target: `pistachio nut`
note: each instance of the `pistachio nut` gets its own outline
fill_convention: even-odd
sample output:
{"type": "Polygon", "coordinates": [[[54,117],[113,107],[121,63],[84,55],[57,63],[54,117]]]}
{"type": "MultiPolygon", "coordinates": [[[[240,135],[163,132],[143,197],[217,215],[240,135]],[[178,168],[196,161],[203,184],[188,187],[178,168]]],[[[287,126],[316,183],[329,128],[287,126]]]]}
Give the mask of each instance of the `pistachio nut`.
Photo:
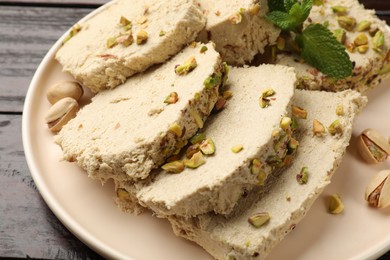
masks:
{"type": "Polygon", "coordinates": [[[341,124],[339,119],[336,119],[336,120],[332,122],[330,126],[328,128],[329,133],[332,135],[342,135],[343,133],[343,128],[341,124]]]}
{"type": "Polygon", "coordinates": [[[367,44],[368,45],[363,45],[359,46],[356,48],[358,52],[362,54],[366,53],[369,49],[369,45],[367,44]]]}
{"type": "Polygon", "coordinates": [[[337,15],[345,15],[349,12],[348,11],[347,7],[343,6],[332,6],[332,11],[337,15]]]}
{"type": "Polygon", "coordinates": [[[325,133],[325,128],[321,122],[315,119],[313,121],[313,135],[320,137],[321,136],[325,133]]]}
{"type": "Polygon", "coordinates": [[[344,206],[344,205],[339,194],[334,194],[330,196],[329,195],[328,202],[328,212],[332,214],[339,214],[343,212],[345,207],[344,206]]]}
{"type": "Polygon", "coordinates": [[[360,32],[366,31],[370,30],[371,24],[371,22],[366,20],[362,20],[364,21],[359,22],[357,26],[357,31],[360,32]]]}
{"type": "Polygon", "coordinates": [[[189,159],[191,159],[194,154],[200,151],[200,144],[198,143],[191,145],[186,149],[186,157],[189,159]]]}
{"type": "Polygon", "coordinates": [[[279,157],[276,155],[270,155],[266,158],[266,162],[269,166],[274,167],[281,167],[283,166],[283,162],[280,157],[279,157]]]}
{"type": "Polygon", "coordinates": [[[271,88],[266,88],[262,93],[262,94],[259,99],[260,105],[261,108],[265,108],[269,106],[270,104],[270,97],[274,96],[276,92],[271,88]]]}
{"type": "Polygon", "coordinates": [[[173,161],[165,164],[160,167],[167,172],[172,173],[179,173],[183,171],[185,167],[184,162],[180,160],[176,160],[178,161],[173,161]]]}
{"type": "Polygon", "coordinates": [[[222,95],[224,99],[225,98],[227,100],[231,98],[233,96],[233,92],[231,91],[225,90],[227,91],[223,91],[222,95]]]}
{"type": "Polygon", "coordinates": [[[219,111],[223,109],[225,107],[227,100],[222,96],[220,96],[215,104],[214,109],[216,110],[214,111],[219,111]]]}
{"type": "Polygon", "coordinates": [[[228,18],[231,23],[233,24],[237,24],[241,23],[242,19],[242,15],[241,12],[238,12],[232,15],[228,18]]]}
{"type": "Polygon", "coordinates": [[[166,32],[163,30],[162,29],[159,33],[160,38],[161,37],[166,35],[166,32]]]}
{"type": "Polygon", "coordinates": [[[243,151],[243,145],[239,144],[236,144],[238,145],[233,145],[235,146],[231,147],[231,151],[235,153],[239,153],[242,149],[243,151]]]}
{"type": "Polygon", "coordinates": [[[300,107],[296,106],[292,106],[292,115],[298,118],[302,119],[306,119],[307,117],[307,111],[304,109],[300,107]]]}
{"type": "Polygon", "coordinates": [[[126,190],[122,188],[118,188],[116,191],[117,196],[118,198],[123,200],[124,199],[128,198],[129,194],[130,193],[126,190]]]}
{"type": "Polygon", "coordinates": [[[117,36],[112,36],[114,37],[111,37],[107,39],[106,44],[107,48],[112,48],[118,44],[117,40],[117,36]]]}
{"type": "Polygon", "coordinates": [[[137,45],[142,45],[146,43],[148,39],[148,33],[146,31],[142,30],[141,30],[137,33],[136,37],[136,41],[137,45]]]}
{"type": "Polygon", "coordinates": [[[197,67],[197,62],[194,56],[190,56],[184,63],[185,64],[180,65],[175,68],[175,73],[179,75],[185,75],[192,71],[193,70],[197,67]]]}
{"type": "Polygon", "coordinates": [[[356,48],[354,44],[348,41],[347,40],[344,44],[345,48],[349,51],[347,52],[354,53],[356,48]]]}
{"type": "Polygon", "coordinates": [[[286,40],[282,37],[279,36],[277,39],[277,43],[276,46],[278,49],[279,50],[284,50],[286,46],[286,40]]]}
{"type": "Polygon", "coordinates": [[[206,139],[206,135],[203,133],[198,133],[196,134],[192,137],[191,138],[189,141],[193,144],[201,143],[202,141],[206,139]]]}
{"type": "Polygon", "coordinates": [[[291,127],[290,129],[292,122],[292,121],[290,117],[286,117],[286,116],[282,118],[280,122],[280,128],[285,131],[287,132],[290,131],[291,127]]]}
{"type": "Polygon", "coordinates": [[[197,112],[199,111],[190,108],[189,111],[190,115],[192,116],[195,121],[195,122],[198,127],[199,128],[203,128],[204,124],[203,120],[199,113],[197,112]]]}
{"type": "Polygon", "coordinates": [[[360,46],[369,44],[368,43],[368,37],[363,33],[359,33],[361,34],[357,35],[353,42],[355,46],[360,46]]]}
{"type": "Polygon", "coordinates": [[[204,86],[209,89],[213,88],[220,85],[222,83],[222,79],[221,75],[217,74],[218,73],[213,73],[213,74],[204,80],[204,86]]]}
{"type": "Polygon", "coordinates": [[[175,104],[178,100],[178,96],[177,92],[171,92],[166,98],[164,101],[164,103],[169,104],[175,104]]]}
{"type": "Polygon", "coordinates": [[[350,16],[343,16],[345,15],[337,17],[337,20],[340,27],[346,29],[347,31],[351,31],[355,28],[356,24],[356,19],[350,16]]]}
{"type": "Polygon", "coordinates": [[[390,153],[390,145],[385,138],[376,131],[372,129],[365,129],[358,138],[357,147],[358,151],[364,160],[369,163],[377,163],[382,162],[386,160],[390,153]]]}
{"type": "Polygon", "coordinates": [[[196,153],[188,160],[184,160],[186,161],[184,163],[186,167],[194,169],[195,168],[197,168],[202,165],[205,164],[206,160],[205,162],[203,155],[201,151],[200,151],[196,153]]]}
{"type": "Polygon", "coordinates": [[[75,24],[71,29],[69,33],[65,38],[66,39],[64,39],[62,44],[64,44],[68,41],[79,32],[80,32],[82,28],[79,24],[75,24]]]}
{"type": "Polygon", "coordinates": [[[382,31],[378,30],[375,34],[372,39],[372,43],[373,49],[377,52],[381,53],[383,51],[384,41],[385,41],[384,34],[382,31]]]}
{"type": "Polygon", "coordinates": [[[200,49],[200,53],[206,53],[207,49],[208,50],[207,46],[203,45],[200,49]]]}
{"type": "Polygon", "coordinates": [[[174,122],[171,126],[170,124],[169,131],[173,132],[176,136],[180,137],[182,134],[182,130],[180,126],[176,121],[175,124],[174,122]]]}
{"type": "Polygon", "coordinates": [[[308,182],[309,174],[308,167],[304,166],[306,167],[302,167],[301,172],[296,175],[296,179],[298,183],[302,185],[307,183],[308,182]]]}
{"type": "Polygon", "coordinates": [[[84,91],[82,87],[78,82],[74,81],[60,81],[50,87],[49,88],[46,93],[47,98],[50,103],[53,104],[62,99],[66,97],[70,97],[76,100],[76,101],[80,99],[83,95],[84,91]]]}
{"type": "Polygon", "coordinates": [[[373,176],[366,188],[365,194],[365,198],[366,200],[371,206],[379,208],[384,208],[390,206],[390,170],[383,170],[373,176]]]}
{"type": "Polygon", "coordinates": [[[122,45],[126,47],[127,47],[133,44],[134,40],[133,36],[132,36],[131,32],[127,32],[123,34],[122,34],[117,37],[116,36],[116,41],[117,43],[122,45]]]}
{"type": "Polygon", "coordinates": [[[48,111],[45,118],[45,121],[52,132],[57,132],[69,121],[77,115],[75,114],[79,111],[79,106],[76,100],[72,98],[68,97],[65,97],[54,104],[48,111]]]}
{"type": "Polygon", "coordinates": [[[261,8],[260,4],[258,3],[254,4],[248,9],[248,10],[251,15],[256,15],[260,12],[261,8]]]}
{"type": "Polygon", "coordinates": [[[262,213],[257,213],[253,215],[248,218],[248,222],[253,226],[257,228],[261,227],[262,226],[267,223],[270,219],[270,216],[268,212],[260,212],[262,213]]]}
{"type": "Polygon", "coordinates": [[[337,104],[336,111],[336,115],[340,116],[344,116],[345,112],[344,114],[344,108],[342,104],[338,105],[337,104]]]}
{"type": "Polygon", "coordinates": [[[261,171],[262,163],[257,159],[253,159],[251,165],[251,173],[255,175],[259,175],[261,171]]]}
{"type": "Polygon", "coordinates": [[[210,155],[214,154],[216,149],[215,150],[215,145],[212,139],[211,138],[207,138],[207,139],[202,141],[199,148],[202,152],[202,153],[206,155],[210,155]]]}

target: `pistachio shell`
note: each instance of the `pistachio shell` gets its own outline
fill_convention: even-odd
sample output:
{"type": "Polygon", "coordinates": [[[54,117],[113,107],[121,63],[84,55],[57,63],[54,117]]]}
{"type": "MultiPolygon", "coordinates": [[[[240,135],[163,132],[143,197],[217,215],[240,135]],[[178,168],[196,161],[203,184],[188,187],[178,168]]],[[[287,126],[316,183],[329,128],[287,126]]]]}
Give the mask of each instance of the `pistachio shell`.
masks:
{"type": "Polygon", "coordinates": [[[48,111],[45,118],[45,122],[47,123],[49,128],[52,132],[56,132],[60,130],[66,123],[76,116],[76,114],[79,110],[79,106],[76,100],[72,98],[68,97],[67,97],[60,100],[53,105],[48,111]]]}
{"type": "Polygon", "coordinates": [[[383,136],[375,130],[371,129],[367,129],[365,130],[364,130],[362,134],[363,134],[378,146],[384,151],[388,154],[390,155],[390,144],[387,142],[386,141],[385,137],[383,136]]]}
{"type": "Polygon", "coordinates": [[[78,82],[74,81],[60,81],[50,87],[49,88],[46,93],[47,98],[50,103],[53,104],[62,99],[66,97],[70,97],[76,100],[76,101],[80,99],[82,96],[84,92],[82,87],[78,82]]]}
{"type": "Polygon", "coordinates": [[[384,208],[388,206],[390,206],[390,170],[383,170],[385,171],[380,171],[380,172],[373,176],[366,188],[365,194],[365,198],[370,204],[371,205],[380,208],[384,208]]]}

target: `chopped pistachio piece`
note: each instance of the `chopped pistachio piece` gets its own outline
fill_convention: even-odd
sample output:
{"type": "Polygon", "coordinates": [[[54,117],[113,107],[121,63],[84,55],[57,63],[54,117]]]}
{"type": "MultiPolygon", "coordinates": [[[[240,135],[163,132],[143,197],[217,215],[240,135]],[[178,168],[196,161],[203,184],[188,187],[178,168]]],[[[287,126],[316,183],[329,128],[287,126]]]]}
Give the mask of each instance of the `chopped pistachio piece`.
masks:
{"type": "Polygon", "coordinates": [[[356,19],[350,16],[338,16],[337,19],[339,26],[347,30],[347,31],[351,31],[355,28],[356,24],[356,19]]]}
{"type": "Polygon", "coordinates": [[[282,167],[283,165],[283,161],[276,155],[269,155],[266,159],[266,163],[272,167],[282,167]]]}
{"type": "Polygon", "coordinates": [[[341,105],[337,105],[336,110],[336,115],[341,116],[342,116],[346,113],[344,113],[344,109],[343,105],[339,104],[341,105]]]}
{"type": "Polygon", "coordinates": [[[148,19],[147,18],[145,15],[141,16],[137,21],[137,23],[141,25],[146,23],[148,19]]]}
{"type": "Polygon", "coordinates": [[[264,171],[260,171],[260,172],[257,176],[257,181],[258,181],[256,185],[260,186],[264,185],[267,175],[264,171]]]}
{"type": "Polygon", "coordinates": [[[294,131],[299,127],[298,122],[298,120],[294,117],[292,117],[291,130],[294,131]]]}
{"type": "Polygon", "coordinates": [[[192,56],[186,60],[183,65],[180,65],[175,68],[175,70],[176,74],[181,75],[185,75],[192,71],[193,70],[197,67],[197,62],[194,56],[192,56]]]}
{"type": "Polygon", "coordinates": [[[132,23],[130,22],[132,21],[130,21],[126,18],[123,16],[121,16],[120,19],[120,23],[122,26],[126,26],[132,23]]]}
{"type": "Polygon", "coordinates": [[[281,129],[283,129],[285,131],[289,131],[291,128],[292,121],[290,117],[283,117],[281,120],[280,125],[281,129]]]}
{"type": "Polygon", "coordinates": [[[222,95],[226,100],[230,99],[233,95],[233,93],[234,92],[230,91],[227,90],[223,92],[222,95]]]}
{"type": "Polygon", "coordinates": [[[162,169],[170,173],[179,173],[183,171],[185,167],[185,165],[183,161],[179,160],[175,161],[173,161],[165,164],[161,166],[162,169]]]}
{"type": "Polygon", "coordinates": [[[205,162],[202,152],[198,151],[200,152],[195,153],[191,158],[191,159],[185,161],[185,166],[192,169],[197,168],[202,165],[205,164],[206,160],[205,162]]]}
{"type": "Polygon", "coordinates": [[[373,49],[377,52],[381,53],[383,51],[384,41],[384,33],[382,31],[378,30],[372,39],[372,43],[373,49]]]}
{"type": "Polygon", "coordinates": [[[159,36],[161,37],[167,34],[166,33],[166,32],[162,30],[159,32],[159,36]]]}
{"type": "Polygon", "coordinates": [[[137,33],[136,37],[136,41],[137,45],[142,45],[146,43],[148,38],[148,33],[146,31],[142,30],[141,30],[137,33]]]}
{"type": "Polygon", "coordinates": [[[268,212],[264,212],[260,213],[257,213],[248,218],[248,222],[253,226],[257,228],[258,228],[262,226],[267,223],[270,219],[270,216],[268,212]]]}
{"type": "Polygon", "coordinates": [[[346,48],[350,53],[354,53],[356,48],[355,49],[355,45],[353,43],[346,41],[344,44],[346,48]]]}
{"type": "Polygon", "coordinates": [[[194,144],[190,146],[186,149],[186,156],[188,159],[192,158],[192,156],[196,153],[200,151],[200,145],[201,144],[198,143],[194,144]]]}
{"type": "Polygon", "coordinates": [[[205,79],[204,84],[205,87],[208,88],[212,88],[217,86],[221,84],[222,81],[221,76],[215,73],[212,74],[212,75],[205,79]]]}
{"type": "Polygon", "coordinates": [[[116,191],[116,193],[119,199],[126,199],[128,197],[129,193],[127,192],[128,191],[122,188],[118,188],[116,191]]]}
{"type": "Polygon", "coordinates": [[[340,134],[340,136],[343,132],[343,128],[341,124],[339,119],[336,119],[328,128],[329,133],[332,135],[340,134]]]}
{"type": "Polygon", "coordinates": [[[362,45],[357,47],[356,49],[359,53],[363,54],[367,52],[369,50],[369,46],[368,44],[366,45],[362,45]]]}
{"type": "Polygon", "coordinates": [[[203,133],[199,133],[195,134],[192,138],[191,136],[190,142],[193,144],[201,143],[202,141],[206,139],[206,135],[203,133]]]}
{"type": "Polygon", "coordinates": [[[231,23],[234,24],[238,24],[242,22],[242,16],[241,12],[238,12],[232,15],[228,18],[231,23]]]}
{"type": "Polygon", "coordinates": [[[211,155],[215,153],[215,145],[212,139],[211,138],[207,138],[207,139],[202,141],[199,147],[203,154],[207,155],[211,155]]]}
{"type": "Polygon", "coordinates": [[[231,151],[235,153],[238,153],[243,150],[243,145],[239,144],[236,145],[235,144],[232,148],[231,146],[231,151]]]}
{"type": "Polygon", "coordinates": [[[338,15],[346,15],[348,13],[348,9],[346,7],[342,6],[333,6],[332,9],[333,12],[338,15]]]}
{"type": "Polygon", "coordinates": [[[251,15],[256,15],[260,12],[261,8],[259,3],[255,3],[257,4],[253,4],[248,10],[251,15]]]}
{"type": "Polygon", "coordinates": [[[270,101],[269,97],[274,96],[276,92],[271,88],[266,88],[262,93],[262,95],[260,97],[260,106],[261,108],[265,108],[269,106],[270,106],[270,101]]]}
{"type": "Polygon", "coordinates": [[[199,101],[201,97],[201,94],[198,92],[197,91],[194,95],[194,100],[199,101]]]}
{"type": "Polygon", "coordinates": [[[80,31],[81,31],[82,28],[81,27],[79,24],[75,24],[71,29],[69,33],[65,38],[63,41],[63,44],[70,40],[70,39],[80,31]]]}
{"type": "Polygon", "coordinates": [[[208,50],[207,46],[203,45],[200,49],[200,53],[204,53],[208,50]]]}
{"type": "Polygon", "coordinates": [[[258,159],[254,159],[252,160],[251,169],[251,173],[255,175],[259,175],[261,171],[262,164],[258,159]]]}
{"type": "Polygon", "coordinates": [[[112,48],[118,44],[116,35],[115,37],[112,37],[108,39],[107,40],[106,44],[107,48],[112,48]]]}
{"type": "Polygon", "coordinates": [[[334,29],[333,34],[337,40],[339,42],[343,44],[345,43],[346,39],[346,32],[341,28],[339,28],[335,30],[334,29]]]}
{"type": "Polygon", "coordinates": [[[344,205],[339,194],[334,194],[330,196],[329,195],[328,208],[328,212],[332,214],[338,214],[342,213],[344,209],[344,205]]]}
{"type": "Polygon", "coordinates": [[[279,36],[277,39],[277,42],[276,47],[280,50],[284,50],[286,45],[286,40],[284,38],[279,36]]]}
{"type": "Polygon", "coordinates": [[[292,112],[293,116],[294,116],[298,118],[305,119],[307,118],[307,111],[304,109],[300,107],[296,106],[292,106],[292,112]]]}
{"type": "Polygon", "coordinates": [[[199,115],[198,111],[197,111],[193,109],[189,109],[189,112],[191,116],[192,116],[195,121],[195,122],[199,128],[203,128],[204,123],[201,116],[199,115]]]}
{"type": "Polygon", "coordinates": [[[308,181],[309,174],[308,169],[308,167],[302,167],[302,168],[299,174],[296,175],[296,179],[298,183],[302,185],[307,183],[308,181]]]}
{"type": "Polygon", "coordinates": [[[288,153],[289,155],[295,153],[296,150],[298,149],[299,143],[296,139],[292,138],[291,138],[288,143],[287,149],[288,149],[287,155],[288,153]]]}
{"type": "Polygon", "coordinates": [[[164,101],[164,103],[171,104],[175,104],[178,100],[178,96],[177,92],[171,92],[166,98],[164,101]]]}
{"type": "Polygon", "coordinates": [[[371,25],[371,22],[366,20],[362,20],[364,21],[359,22],[357,26],[357,31],[360,32],[366,31],[370,29],[371,25]]]}
{"type": "Polygon", "coordinates": [[[325,128],[321,122],[315,119],[313,121],[313,135],[320,137],[321,136],[325,133],[325,128]]]}
{"type": "Polygon", "coordinates": [[[175,123],[174,123],[169,127],[169,131],[173,132],[176,136],[180,137],[182,134],[182,130],[180,126],[176,121],[175,123]]]}
{"type": "Polygon", "coordinates": [[[368,38],[365,33],[360,33],[354,40],[354,42],[353,42],[355,46],[360,46],[369,44],[368,43],[368,38]]]}
{"type": "Polygon", "coordinates": [[[131,46],[129,45],[133,44],[134,40],[132,35],[131,32],[129,33],[123,34],[119,36],[116,38],[116,42],[126,47],[131,46]]]}
{"type": "Polygon", "coordinates": [[[226,103],[226,99],[224,97],[220,96],[217,101],[214,107],[215,110],[218,111],[222,110],[224,107],[226,103]]]}

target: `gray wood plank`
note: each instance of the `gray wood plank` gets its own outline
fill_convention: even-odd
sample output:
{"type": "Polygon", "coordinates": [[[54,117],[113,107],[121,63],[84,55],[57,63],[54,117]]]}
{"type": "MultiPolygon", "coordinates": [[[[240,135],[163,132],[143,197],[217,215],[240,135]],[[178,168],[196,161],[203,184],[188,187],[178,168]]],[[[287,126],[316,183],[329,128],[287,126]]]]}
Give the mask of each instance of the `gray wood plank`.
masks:
{"type": "Polygon", "coordinates": [[[21,132],[21,115],[0,115],[0,257],[18,257],[22,258],[27,257],[49,259],[102,259],[81,242],[66,229],[53,214],[42,199],[30,175],[25,159],[22,145],[21,132]]]}
{"type": "Polygon", "coordinates": [[[21,112],[28,86],[35,71],[44,56],[49,49],[55,42],[66,30],[92,10],[87,8],[53,8],[2,6],[0,9],[0,96],[0,111],[13,112],[21,112]]]}

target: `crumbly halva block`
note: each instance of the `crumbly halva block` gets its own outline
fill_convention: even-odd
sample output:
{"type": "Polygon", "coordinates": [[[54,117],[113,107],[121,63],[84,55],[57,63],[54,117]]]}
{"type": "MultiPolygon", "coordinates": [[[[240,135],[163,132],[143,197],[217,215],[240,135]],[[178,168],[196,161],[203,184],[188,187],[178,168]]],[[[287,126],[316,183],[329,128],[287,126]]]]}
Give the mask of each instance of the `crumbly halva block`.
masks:
{"type": "Polygon", "coordinates": [[[187,44],[193,41],[205,25],[205,18],[196,0],[181,0],[167,1],[145,0],[140,1],[130,0],[116,0],[108,4],[95,15],[86,21],[77,25],[71,30],[72,38],[68,39],[58,51],[55,58],[62,64],[63,70],[70,73],[79,81],[94,92],[98,92],[104,89],[113,88],[125,82],[127,78],[138,72],[142,72],[152,65],[161,63],[177,53],[187,44]]]}
{"type": "Polygon", "coordinates": [[[389,60],[390,38],[390,33],[386,23],[375,16],[374,10],[366,10],[363,5],[356,0],[327,0],[323,5],[313,6],[311,13],[305,25],[306,27],[309,23],[318,23],[326,25],[344,44],[354,66],[353,75],[344,79],[336,80],[328,77],[313,67],[304,62],[297,56],[289,54],[281,54],[277,56],[277,63],[284,65],[295,67],[298,76],[299,82],[298,88],[314,90],[341,91],[345,89],[354,89],[362,93],[378,85],[388,72],[384,67],[388,65],[389,60]],[[341,21],[342,27],[338,21],[341,21]]]}
{"type": "Polygon", "coordinates": [[[211,138],[215,146],[215,153],[210,156],[204,155],[205,164],[195,169],[186,168],[183,172],[176,174],[165,172],[159,173],[151,183],[135,187],[133,184],[117,183],[117,190],[123,194],[127,190],[131,195],[121,197],[126,200],[118,201],[118,206],[127,211],[134,211],[138,212],[138,208],[134,210],[135,195],[141,205],[150,209],[160,216],[171,215],[192,216],[212,211],[223,214],[227,214],[232,210],[243,193],[250,190],[257,185],[261,185],[269,175],[284,166],[284,160],[288,159],[293,155],[287,153],[289,141],[292,139],[290,126],[281,129],[281,119],[291,115],[291,103],[294,93],[296,78],[293,68],[274,65],[265,65],[259,67],[237,68],[230,69],[228,82],[225,91],[232,91],[232,96],[222,111],[210,117],[201,131],[207,138],[211,138]],[[261,108],[261,97],[267,89],[276,92],[270,97],[270,103],[268,107],[261,108]],[[236,153],[231,150],[236,146],[242,146],[242,150],[236,153]]]}
{"type": "Polygon", "coordinates": [[[240,206],[231,214],[230,218],[220,215],[216,215],[211,213],[188,219],[181,217],[171,216],[169,219],[177,235],[182,236],[199,244],[213,256],[217,259],[265,259],[274,246],[284,238],[306,214],[315,200],[330,182],[331,178],[341,161],[349,142],[352,132],[352,126],[357,114],[365,106],[367,99],[355,91],[349,90],[337,93],[313,91],[296,90],[295,104],[307,110],[308,114],[307,119],[299,119],[299,126],[298,130],[300,146],[295,159],[290,167],[274,179],[267,190],[253,191],[245,198],[256,202],[246,207],[244,202],[240,201],[240,206]],[[320,121],[326,128],[338,119],[342,127],[342,134],[331,135],[328,130],[321,136],[313,136],[312,127],[314,119],[320,121]],[[248,223],[248,218],[252,217],[257,213],[265,213],[269,213],[270,219],[266,224],[257,228],[248,223]],[[296,177],[303,167],[308,167],[308,180],[306,184],[299,184],[296,177]],[[339,116],[334,112],[338,106],[343,106],[344,116],[339,116]],[[261,199],[257,200],[260,193],[261,199]]]}
{"type": "Polygon", "coordinates": [[[214,49],[212,44],[200,44],[195,47],[188,47],[168,62],[161,66],[130,78],[124,84],[113,89],[100,92],[93,98],[91,103],[82,108],[74,119],[64,126],[56,137],[56,142],[62,147],[64,159],[71,161],[76,161],[79,166],[87,171],[88,175],[103,182],[111,178],[120,181],[142,179],[146,178],[151,170],[158,167],[169,156],[184,145],[185,141],[197,132],[211,111],[218,98],[218,91],[225,69],[218,54],[214,49]],[[214,84],[204,84],[208,79],[216,79],[214,84]],[[199,51],[204,45],[208,49],[204,54],[199,51]]]}
{"type": "Polygon", "coordinates": [[[212,40],[216,45],[216,49],[221,55],[224,61],[231,65],[242,65],[251,62],[257,54],[263,54],[266,46],[274,44],[280,33],[280,29],[275,26],[264,18],[268,11],[268,5],[266,0],[261,0],[257,1],[249,0],[240,1],[236,0],[220,1],[205,0],[201,1],[201,5],[205,12],[207,20],[206,28],[200,34],[198,38],[205,42],[212,40]]]}

